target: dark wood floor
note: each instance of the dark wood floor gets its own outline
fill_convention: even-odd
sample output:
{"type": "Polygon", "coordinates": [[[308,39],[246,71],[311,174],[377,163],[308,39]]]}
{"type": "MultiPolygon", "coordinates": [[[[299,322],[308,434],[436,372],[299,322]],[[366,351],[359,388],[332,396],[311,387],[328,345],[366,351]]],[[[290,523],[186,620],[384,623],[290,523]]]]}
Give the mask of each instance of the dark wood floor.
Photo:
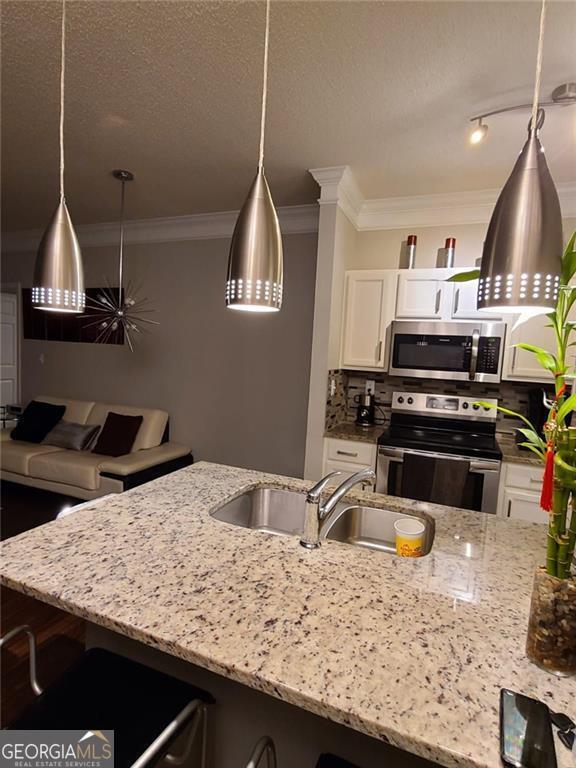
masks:
{"type": "MultiPolygon", "coordinates": [[[[24,595],[3,587],[0,593],[0,635],[4,634],[14,627],[23,624],[30,624],[36,636],[38,645],[38,676],[40,684],[45,687],[57,679],[68,666],[83,653],[85,630],[83,621],[24,595]]],[[[6,539],[54,519],[65,505],[79,503],[78,499],[73,499],[11,483],[1,483],[1,539],[6,539]]],[[[12,722],[35,697],[29,685],[28,664],[28,645],[25,636],[20,636],[2,650],[0,712],[0,727],[12,722]]]]}

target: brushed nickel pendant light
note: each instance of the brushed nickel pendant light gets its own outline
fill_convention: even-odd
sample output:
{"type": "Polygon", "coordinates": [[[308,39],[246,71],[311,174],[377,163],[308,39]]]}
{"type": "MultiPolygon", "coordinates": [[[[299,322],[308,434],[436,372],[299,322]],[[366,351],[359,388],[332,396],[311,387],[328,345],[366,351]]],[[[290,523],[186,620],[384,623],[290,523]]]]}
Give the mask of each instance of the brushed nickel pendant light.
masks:
{"type": "Polygon", "coordinates": [[[280,310],[282,302],[283,280],[283,254],[281,234],[278,219],[265,175],[263,162],[267,93],[269,36],[270,16],[270,0],[266,0],[266,16],[259,158],[257,173],[236,223],[230,248],[226,289],[226,306],[231,309],[255,312],[274,312],[280,310]]]}
{"type": "Polygon", "coordinates": [[[498,199],[488,229],[483,251],[477,301],[478,309],[496,309],[502,313],[542,314],[551,311],[556,303],[560,283],[563,236],[560,206],[557,192],[547,165],[543,148],[538,138],[538,132],[544,121],[544,109],[538,109],[546,8],[546,0],[542,1],[533,106],[528,129],[528,138],[498,199]]]}
{"type": "Polygon", "coordinates": [[[80,246],[66,205],[64,191],[64,104],[66,4],[62,0],[61,32],[60,112],[59,133],[60,161],[60,200],[55,212],[43,236],[37,253],[32,291],[32,303],[35,308],[62,313],[83,313],[85,305],[85,294],[83,268],[80,246]]]}

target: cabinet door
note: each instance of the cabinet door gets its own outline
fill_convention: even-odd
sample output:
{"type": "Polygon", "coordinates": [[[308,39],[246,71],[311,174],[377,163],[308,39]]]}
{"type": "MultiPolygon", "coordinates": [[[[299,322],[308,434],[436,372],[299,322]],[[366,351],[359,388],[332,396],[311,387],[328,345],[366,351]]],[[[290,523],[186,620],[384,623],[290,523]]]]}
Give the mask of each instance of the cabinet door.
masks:
{"type": "Polygon", "coordinates": [[[386,292],[386,281],[384,276],[368,272],[363,275],[354,271],[346,276],[346,304],[344,318],[342,352],[342,367],[375,368],[383,368],[385,357],[385,330],[383,326],[386,292]]]}
{"type": "Polygon", "coordinates": [[[548,519],[548,515],[540,506],[540,493],[520,490],[512,488],[505,488],[503,496],[503,515],[509,518],[545,524],[548,519]]]}
{"type": "Polygon", "coordinates": [[[442,319],[447,294],[452,294],[452,284],[445,282],[440,275],[436,274],[434,270],[414,270],[398,275],[398,284],[395,317],[399,319],[442,319]]]}
{"type": "Polygon", "coordinates": [[[556,346],[555,337],[552,329],[547,326],[549,322],[548,318],[542,314],[528,320],[513,331],[511,331],[513,323],[509,326],[510,331],[504,359],[503,378],[521,380],[551,382],[553,378],[552,374],[544,370],[539,364],[534,354],[511,345],[519,343],[528,343],[543,348],[554,353],[556,346]]]}
{"type": "Polygon", "coordinates": [[[477,298],[478,280],[473,281],[453,284],[454,288],[451,317],[454,319],[473,319],[496,320],[501,320],[503,316],[485,311],[479,311],[477,308],[477,298]]]}

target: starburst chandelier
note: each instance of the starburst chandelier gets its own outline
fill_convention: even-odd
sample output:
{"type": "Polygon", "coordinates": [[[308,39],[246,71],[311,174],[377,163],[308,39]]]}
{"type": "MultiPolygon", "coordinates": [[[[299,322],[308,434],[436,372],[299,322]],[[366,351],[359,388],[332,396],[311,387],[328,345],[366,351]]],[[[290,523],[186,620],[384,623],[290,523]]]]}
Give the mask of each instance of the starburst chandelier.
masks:
{"type": "Polygon", "coordinates": [[[106,287],[99,290],[96,298],[87,297],[88,309],[93,311],[85,315],[90,318],[97,318],[85,326],[87,328],[96,326],[98,331],[95,342],[106,343],[114,336],[120,335],[126,340],[131,351],[135,351],[133,343],[137,335],[142,333],[147,325],[160,325],[157,321],[146,316],[155,311],[146,297],[138,297],[140,287],[129,282],[124,290],[124,228],[125,184],[134,180],[134,176],[129,170],[112,170],[112,175],[121,182],[120,226],[118,280],[117,292],[107,281],[106,287]]]}

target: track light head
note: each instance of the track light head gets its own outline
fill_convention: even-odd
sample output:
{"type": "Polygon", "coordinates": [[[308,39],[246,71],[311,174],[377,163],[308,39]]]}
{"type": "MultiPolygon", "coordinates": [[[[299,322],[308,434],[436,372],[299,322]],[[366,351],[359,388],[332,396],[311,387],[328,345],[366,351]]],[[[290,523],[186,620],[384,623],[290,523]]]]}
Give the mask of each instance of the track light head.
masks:
{"type": "Polygon", "coordinates": [[[471,144],[477,144],[481,142],[485,137],[488,131],[488,126],[482,123],[482,119],[479,119],[477,127],[472,131],[469,138],[471,144]]]}

